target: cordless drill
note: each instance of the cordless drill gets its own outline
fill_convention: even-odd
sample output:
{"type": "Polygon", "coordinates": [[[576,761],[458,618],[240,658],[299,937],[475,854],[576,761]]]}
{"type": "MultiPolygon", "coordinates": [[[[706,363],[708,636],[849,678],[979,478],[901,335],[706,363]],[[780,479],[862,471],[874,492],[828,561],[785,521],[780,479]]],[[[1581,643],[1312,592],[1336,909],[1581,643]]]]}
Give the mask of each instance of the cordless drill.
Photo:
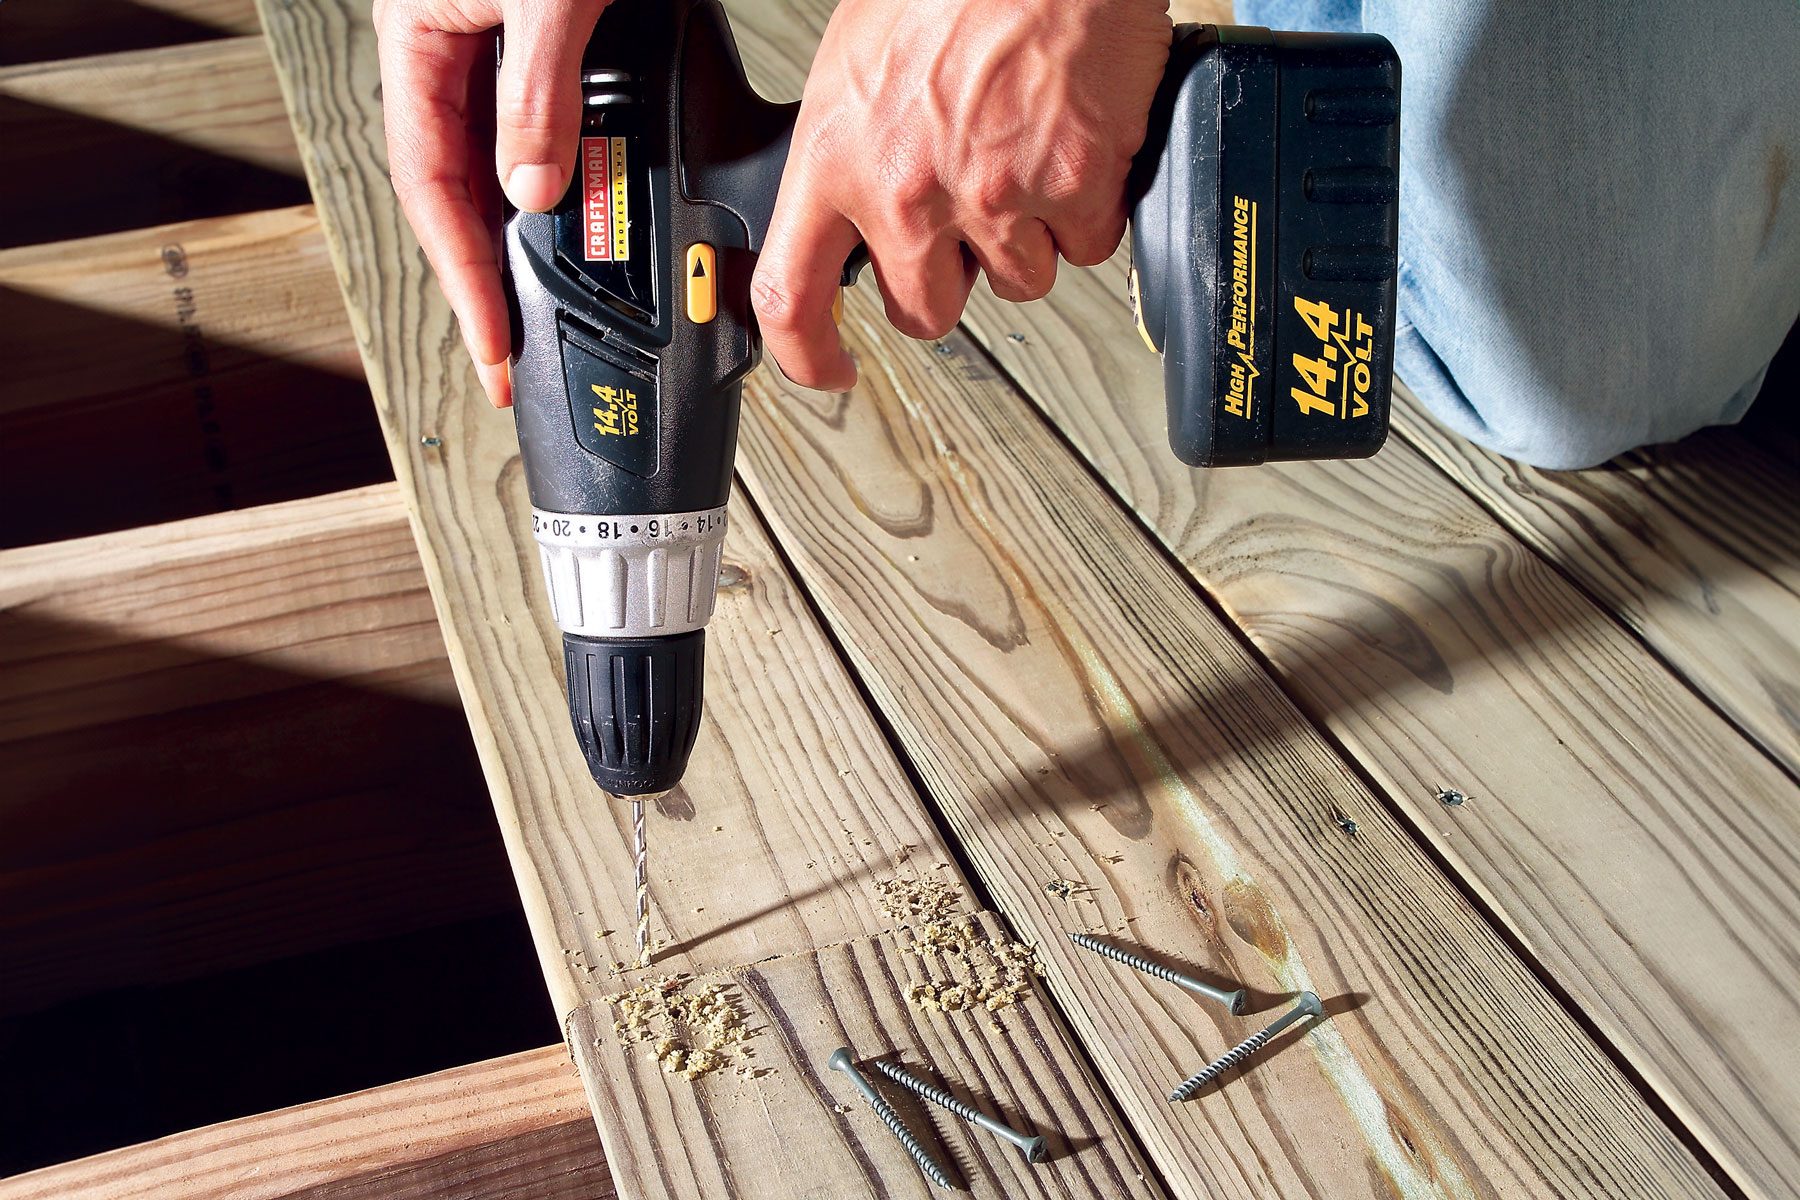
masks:
{"type": "MultiPolygon", "coordinates": [[[[504,231],[513,313],[513,379],[517,429],[552,617],[562,631],[568,702],[576,735],[594,779],[605,792],[636,801],[640,964],[648,961],[642,802],[679,782],[700,726],[705,624],[714,610],[743,379],[760,359],[748,288],[788,150],[797,104],[770,104],[749,87],[718,0],[615,0],[600,17],[580,70],[583,119],[573,184],[550,214],[514,213],[504,231]]],[[[1267,29],[1180,25],[1131,180],[1132,298],[1139,334],[1163,359],[1171,448],[1193,466],[1371,455],[1387,430],[1396,265],[1399,61],[1379,36],[1270,33],[1267,29]]]]}

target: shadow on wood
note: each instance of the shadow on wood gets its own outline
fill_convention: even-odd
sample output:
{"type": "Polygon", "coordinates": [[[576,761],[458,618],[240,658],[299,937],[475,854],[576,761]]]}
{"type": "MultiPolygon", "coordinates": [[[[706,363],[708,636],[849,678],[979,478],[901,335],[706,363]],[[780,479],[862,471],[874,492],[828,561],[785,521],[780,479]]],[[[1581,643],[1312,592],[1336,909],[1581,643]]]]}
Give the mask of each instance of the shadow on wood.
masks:
{"type": "Polygon", "coordinates": [[[190,324],[155,324],[0,286],[0,326],[24,337],[52,338],[76,358],[70,365],[87,373],[104,370],[106,356],[131,346],[134,361],[151,357],[182,365],[184,375],[138,389],[124,377],[53,405],[38,405],[9,382],[0,415],[0,547],[32,544],[305,497],[388,480],[393,473],[364,379],[218,340],[208,334],[210,313],[202,306],[190,324]]]}
{"type": "Polygon", "coordinates": [[[164,0],[157,5],[134,0],[12,0],[0,4],[0,66],[174,45],[258,32],[259,24],[251,0],[164,0]]]}
{"type": "Polygon", "coordinates": [[[0,247],[67,239],[188,219],[304,204],[309,196],[302,174],[259,165],[162,135],[117,125],[78,113],[0,95],[0,145],[6,146],[3,163],[6,182],[0,184],[0,247]]]}

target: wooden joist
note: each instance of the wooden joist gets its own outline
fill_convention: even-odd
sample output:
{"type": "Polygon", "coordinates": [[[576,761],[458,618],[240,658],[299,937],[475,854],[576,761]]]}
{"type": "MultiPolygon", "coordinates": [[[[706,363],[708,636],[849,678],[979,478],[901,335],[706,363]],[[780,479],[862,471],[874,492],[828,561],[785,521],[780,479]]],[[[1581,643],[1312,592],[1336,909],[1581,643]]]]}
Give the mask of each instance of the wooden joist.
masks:
{"type": "Polygon", "coordinates": [[[432,608],[397,492],[389,485],[256,510],[0,553],[0,816],[7,834],[0,841],[0,1013],[26,1011],[86,992],[179,979],[510,909],[516,902],[475,766],[432,608]]]}
{"type": "Polygon", "coordinates": [[[187,1200],[296,1200],[327,1196],[339,1200],[608,1200],[616,1194],[577,1078],[561,1045],[474,1064],[378,1088],[216,1125],[0,1181],[0,1200],[147,1200],[178,1195],[187,1200]]]}
{"type": "Polygon", "coordinates": [[[0,544],[27,544],[274,502],[376,482],[392,475],[322,236],[310,205],[0,250],[0,326],[9,330],[10,368],[0,395],[0,505],[8,514],[0,544]]]}
{"type": "Polygon", "coordinates": [[[253,0],[10,0],[0,6],[0,66],[190,43],[230,36],[255,34],[261,31],[253,0]]]}
{"type": "Polygon", "coordinates": [[[1194,474],[1167,453],[1160,364],[1131,334],[1122,260],[1092,272],[1067,272],[1049,301],[1019,308],[978,295],[969,320],[983,344],[1104,478],[1246,631],[1308,713],[1344,747],[1413,829],[1448,862],[1743,1185],[1755,1194],[1780,1195],[1800,1185],[1800,1159],[1780,1130],[1800,1104],[1800,1050],[1790,1035],[1800,1011],[1783,979],[1799,966],[1800,790],[1600,609],[1518,542],[1406,442],[1396,438],[1372,461],[1194,474]],[[1436,797],[1441,785],[1470,797],[1448,807],[1436,797]]]}
{"type": "Polygon", "coordinates": [[[188,45],[0,68],[0,247],[64,239],[204,217],[305,203],[307,193],[262,38],[243,36],[188,45]]]}

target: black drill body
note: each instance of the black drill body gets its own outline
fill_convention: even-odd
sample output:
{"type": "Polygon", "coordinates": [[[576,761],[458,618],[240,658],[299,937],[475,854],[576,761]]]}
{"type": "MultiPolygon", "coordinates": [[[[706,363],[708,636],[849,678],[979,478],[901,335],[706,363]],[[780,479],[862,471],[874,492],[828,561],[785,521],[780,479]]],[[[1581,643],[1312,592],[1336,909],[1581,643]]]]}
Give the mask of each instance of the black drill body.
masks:
{"type": "MultiPolygon", "coordinates": [[[[769,104],[748,86],[718,0],[615,0],[601,16],[582,65],[583,129],[573,184],[551,214],[512,214],[504,236],[514,320],[513,378],[518,436],[553,615],[563,631],[571,718],[596,782],[614,795],[642,796],[677,784],[699,728],[705,622],[711,612],[732,472],[742,379],[760,358],[748,287],[785,162],[797,104],[769,104]]],[[[1372,454],[1385,436],[1392,337],[1399,65],[1384,40],[1182,26],[1132,179],[1134,286],[1141,335],[1164,357],[1173,449],[1193,465],[1372,454]],[[1243,237],[1245,204],[1257,209],[1255,244],[1243,237]]]]}

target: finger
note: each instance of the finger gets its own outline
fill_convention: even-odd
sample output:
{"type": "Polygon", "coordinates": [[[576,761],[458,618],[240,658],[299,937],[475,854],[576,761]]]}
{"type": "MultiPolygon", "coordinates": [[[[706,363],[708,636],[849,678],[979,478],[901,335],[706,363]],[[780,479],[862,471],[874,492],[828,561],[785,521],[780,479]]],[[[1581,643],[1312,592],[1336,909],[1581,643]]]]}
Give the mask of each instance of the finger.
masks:
{"type": "Polygon", "coordinates": [[[936,339],[951,331],[963,312],[976,272],[976,262],[959,241],[947,234],[936,237],[921,250],[905,243],[871,241],[871,259],[884,300],[889,321],[900,332],[916,339],[936,339]]]}
{"type": "Polygon", "coordinates": [[[1106,261],[1118,247],[1125,233],[1126,217],[1122,197],[1108,206],[1078,217],[1051,217],[1047,222],[1049,231],[1061,256],[1075,266],[1093,266],[1106,261]]]}
{"type": "Polygon", "coordinates": [[[855,226],[801,177],[790,182],[784,177],[752,283],[752,304],[766,349],[787,378],[804,387],[847,392],[856,383],[856,364],[842,344],[832,312],[838,297],[843,262],[862,240],[855,226]]]}
{"type": "MultiPolygon", "coordinates": [[[[468,129],[465,115],[471,71],[486,68],[481,62],[492,41],[477,35],[416,31],[381,41],[390,171],[395,191],[461,327],[463,338],[479,368],[504,363],[510,352],[509,321],[491,232],[476,206],[470,187],[468,129]]],[[[504,407],[506,394],[489,387],[490,399],[504,407]]],[[[484,371],[484,384],[495,373],[484,371]]]]}
{"type": "Polygon", "coordinates": [[[1047,226],[1040,220],[1023,218],[1012,221],[987,237],[969,238],[969,244],[995,295],[1002,300],[1021,302],[1039,299],[1048,294],[1055,280],[1058,250],[1047,226]]]}
{"type": "Polygon", "coordinates": [[[509,8],[499,78],[497,102],[496,166],[508,198],[519,209],[538,212],[550,210],[566,190],[574,168],[580,122],[580,59],[605,0],[567,0],[563,3],[518,4],[509,8]]]}

